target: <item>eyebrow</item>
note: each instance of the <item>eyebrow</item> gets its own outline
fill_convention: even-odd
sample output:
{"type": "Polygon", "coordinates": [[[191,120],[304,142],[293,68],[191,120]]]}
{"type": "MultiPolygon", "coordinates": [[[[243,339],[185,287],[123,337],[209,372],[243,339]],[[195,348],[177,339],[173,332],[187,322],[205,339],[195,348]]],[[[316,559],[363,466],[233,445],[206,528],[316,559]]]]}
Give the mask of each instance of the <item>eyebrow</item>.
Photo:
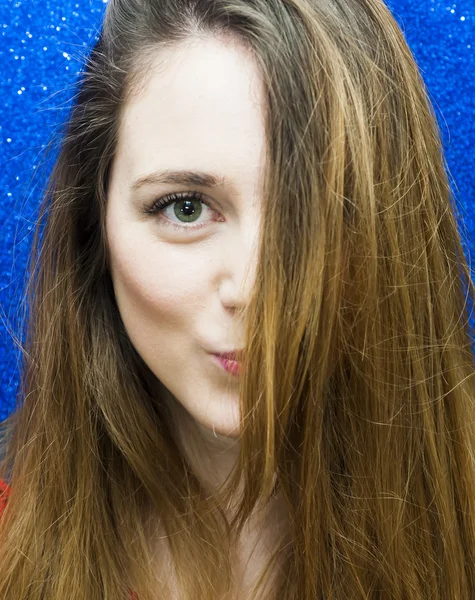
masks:
{"type": "Polygon", "coordinates": [[[176,184],[190,186],[196,186],[212,188],[223,186],[231,182],[225,177],[209,172],[186,170],[176,170],[167,169],[163,170],[157,170],[149,174],[141,176],[133,180],[130,190],[135,191],[144,185],[155,184],[176,184]]]}

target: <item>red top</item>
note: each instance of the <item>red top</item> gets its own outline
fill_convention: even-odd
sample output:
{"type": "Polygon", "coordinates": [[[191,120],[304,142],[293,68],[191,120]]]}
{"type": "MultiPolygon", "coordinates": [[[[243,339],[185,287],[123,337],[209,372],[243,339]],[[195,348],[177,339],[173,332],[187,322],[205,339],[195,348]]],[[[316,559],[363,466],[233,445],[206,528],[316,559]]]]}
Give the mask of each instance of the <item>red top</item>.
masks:
{"type": "MultiPolygon", "coordinates": [[[[2,479],[0,479],[0,518],[3,513],[3,509],[5,508],[10,491],[10,485],[2,479]]],[[[139,600],[137,594],[131,591],[130,592],[130,600],[139,600]]]]}
{"type": "Polygon", "coordinates": [[[5,507],[10,490],[10,486],[4,480],[0,479],[0,516],[1,516],[5,507]]]}

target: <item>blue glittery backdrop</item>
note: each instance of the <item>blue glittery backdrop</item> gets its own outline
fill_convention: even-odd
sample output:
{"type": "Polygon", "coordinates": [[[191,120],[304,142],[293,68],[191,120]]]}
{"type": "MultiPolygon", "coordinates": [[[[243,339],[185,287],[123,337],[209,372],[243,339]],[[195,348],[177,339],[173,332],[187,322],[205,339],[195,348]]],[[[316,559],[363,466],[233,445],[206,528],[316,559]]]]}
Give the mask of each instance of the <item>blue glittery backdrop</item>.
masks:
{"type": "MultiPolygon", "coordinates": [[[[102,0],[0,0],[0,340],[0,420],[13,410],[18,386],[18,368],[19,352],[14,341],[21,341],[22,334],[19,328],[25,269],[39,202],[57,148],[45,155],[45,148],[67,115],[81,61],[88,52],[99,30],[106,5],[102,0]]],[[[475,0],[469,0],[455,4],[429,0],[394,0],[386,2],[402,29],[419,66],[430,93],[441,129],[451,184],[462,215],[467,237],[466,252],[472,252],[472,242],[475,238],[474,208],[475,194],[475,0]]]]}

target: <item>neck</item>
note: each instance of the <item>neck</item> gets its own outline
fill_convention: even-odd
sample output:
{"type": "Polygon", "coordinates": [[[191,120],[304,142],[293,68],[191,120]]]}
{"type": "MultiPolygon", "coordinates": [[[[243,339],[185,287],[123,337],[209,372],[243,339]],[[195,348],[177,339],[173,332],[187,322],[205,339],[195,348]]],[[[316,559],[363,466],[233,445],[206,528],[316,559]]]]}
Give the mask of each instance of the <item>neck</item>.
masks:
{"type": "MultiPolygon", "coordinates": [[[[179,446],[191,470],[199,480],[204,488],[212,494],[226,488],[227,481],[238,460],[241,447],[239,438],[225,436],[207,428],[195,420],[190,414],[173,396],[165,386],[161,392],[170,410],[172,418],[172,427],[179,446]]],[[[280,513],[284,510],[282,498],[280,494],[268,502],[260,501],[256,506],[251,520],[254,524],[257,519],[263,518],[270,513],[275,514],[276,509],[280,513]]],[[[239,498],[232,498],[232,505],[236,504],[239,498]]],[[[223,506],[222,508],[227,512],[232,509],[223,506]]],[[[242,489],[237,490],[237,495],[241,495],[242,489]]]]}
{"type": "MultiPolygon", "coordinates": [[[[199,424],[165,388],[160,390],[161,398],[165,398],[172,414],[172,423],[178,443],[191,469],[205,488],[211,492],[219,490],[225,484],[235,465],[240,453],[240,440],[221,435],[199,424]]],[[[232,550],[236,581],[239,582],[238,598],[248,598],[248,591],[256,581],[263,567],[288,534],[288,515],[283,496],[279,494],[263,505],[259,504],[244,527],[235,546],[232,550]]],[[[275,567],[280,563],[280,558],[275,567]]]]}
{"type": "Polygon", "coordinates": [[[209,429],[198,422],[173,398],[170,404],[173,415],[174,427],[178,442],[191,469],[201,482],[203,486],[211,492],[215,492],[225,484],[238,459],[240,450],[240,443],[239,439],[228,437],[209,429]]]}

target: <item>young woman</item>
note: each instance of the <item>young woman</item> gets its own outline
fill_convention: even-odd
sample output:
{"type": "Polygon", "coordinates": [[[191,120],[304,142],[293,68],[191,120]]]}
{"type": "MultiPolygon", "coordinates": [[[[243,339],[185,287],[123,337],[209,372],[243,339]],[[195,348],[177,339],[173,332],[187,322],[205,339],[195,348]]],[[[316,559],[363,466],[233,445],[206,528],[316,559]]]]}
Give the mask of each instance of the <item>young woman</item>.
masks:
{"type": "Polygon", "coordinates": [[[475,596],[474,366],[467,304],[475,292],[462,248],[436,118],[414,59],[389,9],[378,0],[109,0],[101,36],[89,57],[42,206],[32,252],[21,392],[16,409],[3,425],[1,473],[8,498],[0,524],[0,597],[18,600],[157,600],[274,599],[469,600],[475,596]]]}

